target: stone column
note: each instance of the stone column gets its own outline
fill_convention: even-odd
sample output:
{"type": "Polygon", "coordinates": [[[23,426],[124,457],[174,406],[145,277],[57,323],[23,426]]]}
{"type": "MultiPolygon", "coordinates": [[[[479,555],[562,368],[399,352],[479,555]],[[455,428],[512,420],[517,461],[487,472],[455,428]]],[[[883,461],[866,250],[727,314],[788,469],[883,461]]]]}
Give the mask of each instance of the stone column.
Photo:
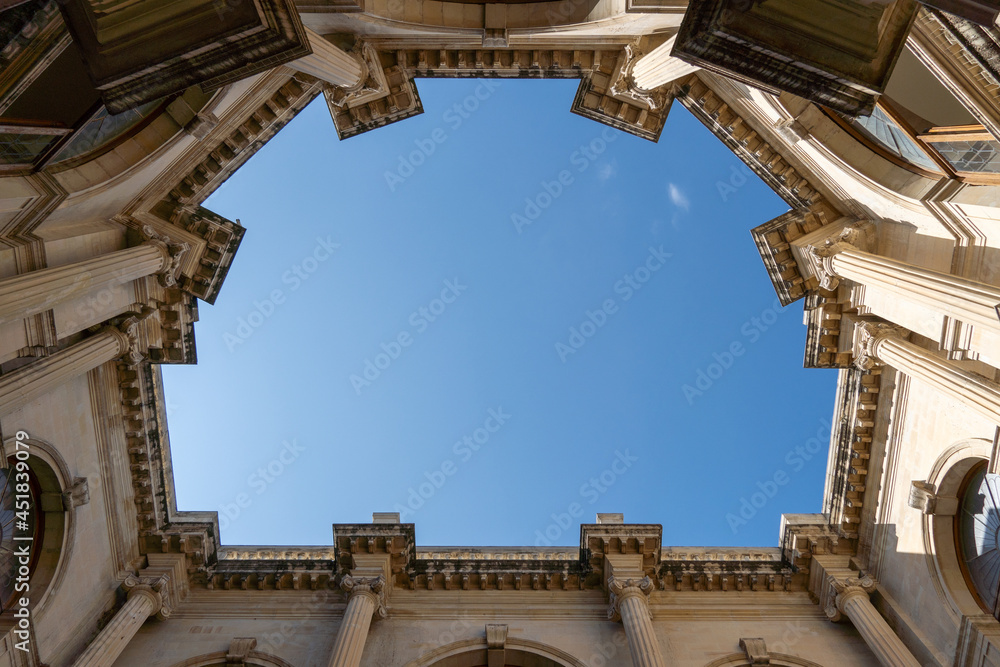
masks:
{"type": "Polygon", "coordinates": [[[880,289],[905,299],[916,300],[958,320],[1000,332],[1000,287],[925,268],[863,251],[849,243],[840,241],[824,247],[810,248],[821,285],[826,288],[834,288],[840,277],[880,289]]]}
{"type": "Polygon", "coordinates": [[[839,580],[831,577],[829,581],[832,588],[831,598],[826,609],[827,616],[834,621],[839,621],[843,615],[848,617],[879,661],[885,667],[920,667],[920,664],[870,602],[870,593],[875,590],[875,581],[868,576],[858,578],[850,578],[839,580]]]}
{"type": "Polygon", "coordinates": [[[648,605],[648,598],[653,588],[653,584],[649,577],[644,577],[640,580],[630,579],[622,580],[612,575],[608,580],[610,595],[609,618],[623,622],[632,660],[633,667],[666,667],[652,626],[651,615],[648,605]]]}
{"type": "Polygon", "coordinates": [[[905,329],[884,323],[864,322],[858,325],[855,331],[854,351],[855,363],[860,369],[867,370],[881,363],[890,366],[915,378],[926,382],[938,390],[960,401],[995,424],[1000,424],[1000,385],[977,373],[963,369],[927,350],[905,340],[906,333],[905,329]]]}
{"type": "Polygon", "coordinates": [[[157,578],[129,576],[121,586],[127,593],[127,600],[125,604],[90,644],[74,664],[74,667],[106,667],[113,664],[145,621],[154,614],[163,620],[170,615],[170,606],[164,601],[165,588],[169,580],[165,575],[157,578]]]}
{"type": "Polygon", "coordinates": [[[676,39],[676,34],[659,46],[640,58],[633,67],[632,74],[635,83],[640,89],[652,90],[699,70],[700,68],[689,64],[670,55],[676,39]]]}
{"type": "Polygon", "coordinates": [[[328,665],[332,667],[359,667],[370,625],[374,617],[383,618],[387,615],[384,590],[385,580],[381,575],[373,578],[365,577],[353,577],[349,575],[342,579],[341,588],[348,593],[348,604],[343,617],[328,665]]]}
{"type": "Polygon", "coordinates": [[[138,315],[128,316],[119,327],[108,326],[85,339],[61,351],[0,376],[0,418],[4,418],[25,405],[51,391],[74,377],[84,374],[113,359],[124,357],[136,364],[142,357],[137,348],[136,328],[140,320],[138,315]]]}
{"type": "Polygon", "coordinates": [[[63,266],[38,270],[0,280],[0,324],[25,318],[50,309],[60,303],[79,297],[89,291],[125,283],[148,275],[159,274],[163,283],[168,286],[174,284],[177,266],[188,245],[153,239],[133,247],[109,253],[63,266]]]}
{"type": "Polygon", "coordinates": [[[313,53],[287,64],[287,66],[315,77],[334,86],[345,88],[353,88],[361,85],[367,73],[361,61],[331,43],[313,30],[306,28],[306,30],[313,53]]]}

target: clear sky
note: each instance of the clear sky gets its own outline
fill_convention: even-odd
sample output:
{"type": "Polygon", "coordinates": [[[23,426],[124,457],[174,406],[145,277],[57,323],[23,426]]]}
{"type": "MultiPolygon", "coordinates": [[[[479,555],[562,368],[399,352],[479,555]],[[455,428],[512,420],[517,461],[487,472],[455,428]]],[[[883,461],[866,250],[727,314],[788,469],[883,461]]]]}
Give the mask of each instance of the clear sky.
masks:
{"type": "Polygon", "coordinates": [[[399,511],[415,525],[418,545],[579,545],[579,523],[593,522],[596,512],[623,512],[628,523],[663,523],[665,545],[777,546],[780,513],[820,512],[836,373],[803,367],[802,302],[780,309],[748,230],[789,209],[678,102],[657,145],[569,113],[578,81],[417,80],[426,113],[339,143],[323,99],[315,100],[206,202],[207,207],[246,226],[246,234],[215,306],[202,303],[196,328],[197,366],[163,366],[178,504],[181,510],[219,510],[223,544],[330,545],[332,523],[369,522],[373,511],[399,511]]]}

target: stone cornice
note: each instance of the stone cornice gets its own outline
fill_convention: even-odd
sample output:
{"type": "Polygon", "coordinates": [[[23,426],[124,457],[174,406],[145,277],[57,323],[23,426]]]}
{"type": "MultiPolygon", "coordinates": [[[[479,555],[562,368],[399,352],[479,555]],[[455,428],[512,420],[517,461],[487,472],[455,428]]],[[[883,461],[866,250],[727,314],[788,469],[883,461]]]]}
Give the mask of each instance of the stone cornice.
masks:
{"type": "MultiPolygon", "coordinates": [[[[578,551],[554,548],[486,548],[476,549],[430,547],[417,549],[410,569],[394,572],[393,588],[400,590],[477,591],[600,591],[604,585],[598,572],[583,569],[578,551]]],[[[781,592],[805,590],[805,578],[783,559],[780,548],[761,549],[693,547],[663,548],[659,561],[650,568],[650,577],[656,590],[678,592],[770,591],[781,592]]],[[[335,550],[330,547],[254,547],[237,546],[220,549],[218,562],[199,580],[210,590],[318,590],[335,588],[338,580],[335,550]]],[[[635,543],[625,549],[639,553],[635,543]]]]}
{"type": "Polygon", "coordinates": [[[692,75],[687,86],[677,94],[678,100],[690,111],[772,189],[794,209],[807,209],[811,206],[826,203],[815,186],[788,161],[779,151],[784,147],[770,144],[758,128],[753,127],[756,121],[743,117],[727,104],[706,82],[719,79],[703,72],[699,72],[692,75]]]}
{"type": "Polygon", "coordinates": [[[882,379],[881,370],[862,371],[855,368],[842,370],[838,383],[826,487],[824,494],[824,510],[829,518],[830,525],[836,528],[839,536],[851,540],[858,539],[864,504],[867,497],[869,468],[876,428],[882,379]]]}

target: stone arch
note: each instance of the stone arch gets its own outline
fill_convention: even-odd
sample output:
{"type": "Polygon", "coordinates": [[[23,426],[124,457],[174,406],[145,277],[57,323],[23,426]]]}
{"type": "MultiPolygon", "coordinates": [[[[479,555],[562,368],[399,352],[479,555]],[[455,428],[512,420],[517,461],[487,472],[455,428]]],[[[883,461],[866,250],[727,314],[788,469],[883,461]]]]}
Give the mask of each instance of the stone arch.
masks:
{"type": "MultiPolygon", "coordinates": [[[[989,440],[976,438],[960,441],[947,448],[933,464],[926,481],[928,485],[933,485],[935,507],[932,513],[923,512],[921,520],[924,548],[932,581],[940,594],[948,603],[947,608],[958,620],[963,616],[980,616],[984,614],[974,594],[969,588],[961,567],[955,535],[955,516],[963,483],[974,468],[989,460],[992,444],[989,440]]],[[[913,513],[920,510],[909,508],[913,513]]]]}
{"type": "MultiPolygon", "coordinates": [[[[30,586],[29,595],[31,613],[36,616],[42,614],[50,598],[50,593],[58,588],[70,558],[73,546],[75,505],[63,510],[62,503],[68,501],[71,506],[74,481],[65,462],[54,446],[32,437],[21,441],[28,444],[28,465],[37,481],[42,497],[35,510],[42,513],[42,525],[41,544],[34,544],[38,557],[29,581],[30,586]]],[[[3,441],[1,458],[7,466],[16,452],[16,435],[3,441]]],[[[8,618],[0,623],[0,632],[10,623],[8,618]]]]}
{"type": "MultiPolygon", "coordinates": [[[[406,663],[404,667],[479,667],[487,665],[487,644],[485,638],[476,638],[455,642],[428,652],[416,659],[406,663]]],[[[538,667],[588,667],[584,662],[561,650],[535,641],[518,638],[508,638],[504,646],[507,665],[538,667]]]]}
{"type": "MultiPolygon", "coordinates": [[[[227,651],[220,651],[191,658],[176,664],[172,667],[228,667],[232,667],[232,663],[227,663],[227,651]]],[[[291,663],[273,655],[254,650],[249,653],[243,660],[242,664],[246,667],[295,667],[291,663]]]]}
{"type": "MultiPolygon", "coordinates": [[[[769,653],[770,665],[778,667],[823,667],[817,663],[792,656],[774,652],[769,653]]],[[[705,667],[753,667],[753,663],[749,661],[745,653],[735,653],[730,655],[716,660],[709,663],[705,667]]]]}

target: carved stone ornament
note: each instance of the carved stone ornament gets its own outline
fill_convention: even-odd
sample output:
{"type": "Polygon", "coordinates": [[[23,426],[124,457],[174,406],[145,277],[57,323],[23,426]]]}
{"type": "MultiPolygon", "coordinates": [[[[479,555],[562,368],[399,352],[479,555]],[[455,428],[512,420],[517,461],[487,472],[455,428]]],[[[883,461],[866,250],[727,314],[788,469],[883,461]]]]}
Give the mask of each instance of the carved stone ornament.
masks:
{"type": "Polygon", "coordinates": [[[856,326],[854,341],[854,364],[861,370],[870,370],[884,363],[878,356],[878,346],[891,337],[906,338],[906,329],[885,323],[869,322],[861,322],[856,326]]]}
{"type": "Polygon", "coordinates": [[[249,659],[250,654],[257,645],[257,639],[252,637],[237,637],[232,640],[226,656],[226,665],[236,667],[245,667],[247,659],[249,659]]]}
{"type": "MultiPolygon", "coordinates": [[[[616,622],[621,621],[621,603],[631,597],[642,597],[646,603],[655,585],[647,575],[640,580],[629,578],[624,581],[612,575],[608,580],[610,595],[608,614],[609,619],[616,622]]],[[[649,614],[648,606],[644,605],[647,614],[649,614]]]]}
{"type": "Polygon", "coordinates": [[[741,638],[739,641],[740,648],[744,650],[748,660],[751,665],[765,665],[770,664],[770,657],[763,638],[741,638]]]}
{"type": "Polygon", "coordinates": [[[138,336],[138,327],[141,322],[156,314],[157,310],[149,306],[143,306],[140,312],[131,311],[124,313],[121,317],[113,319],[110,326],[104,328],[104,330],[114,336],[119,342],[120,347],[123,351],[119,358],[130,365],[135,365],[141,362],[145,357],[140,346],[138,336]]]}
{"type": "Polygon", "coordinates": [[[862,575],[858,577],[848,577],[840,580],[830,575],[828,582],[831,588],[829,600],[825,609],[825,613],[830,620],[836,622],[842,619],[844,611],[844,604],[849,600],[856,597],[863,596],[867,599],[870,594],[876,590],[876,581],[868,575],[862,575]]]}
{"type": "Polygon", "coordinates": [[[635,65],[644,55],[639,49],[637,44],[625,44],[625,63],[619,71],[617,77],[610,90],[612,95],[627,97],[639,101],[653,111],[662,110],[669,102],[667,93],[648,90],[639,87],[635,81],[633,74],[633,69],[635,65]]]}
{"type": "Polygon", "coordinates": [[[147,597],[153,602],[153,610],[150,615],[154,615],[161,620],[167,619],[172,611],[169,598],[169,575],[164,575],[157,577],[151,577],[130,575],[122,582],[121,587],[126,593],[129,600],[139,595],[147,597]]]}
{"type": "Polygon", "coordinates": [[[359,41],[352,50],[351,55],[361,64],[361,75],[358,83],[350,87],[334,87],[330,96],[331,103],[341,109],[348,108],[363,104],[388,95],[390,91],[378,53],[369,42],[359,41]]]}
{"type": "Polygon", "coordinates": [[[374,604],[373,618],[382,619],[387,616],[387,610],[385,602],[385,578],[380,575],[376,577],[354,577],[346,574],[341,581],[340,587],[347,594],[349,599],[357,595],[364,595],[373,600],[374,604]]]}
{"type": "Polygon", "coordinates": [[[934,514],[936,502],[936,489],[935,485],[921,480],[912,480],[908,501],[909,507],[920,510],[923,514],[934,514]]]}
{"type": "Polygon", "coordinates": [[[862,220],[853,222],[845,227],[837,234],[816,245],[812,245],[807,248],[810,264],[821,289],[832,290],[839,286],[840,277],[836,273],[833,267],[833,260],[834,256],[844,251],[854,249],[867,251],[873,243],[873,234],[874,226],[870,221],[862,220]]]}
{"type": "Polygon", "coordinates": [[[508,626],[504,624],[491,624],[486,624],[485,629],[488,648],[495,649],[504,649],[508,634],[508,626]]]}
{"type": "Polygon", "coordinates": [[[189,245],[185,242],[172,242],[169,237],[158,233],[149,225],[145,225],[142,229],[142,235],[146,242],[159,248],[164,256],[164,262],[162,268],[157,274],[160,284],[165,287],[174,287],[177,283],[177,277],[183,256],[189,249],[189,245]]]}
{"type": "Polygon", "coordinates": [[[63,507],[67,511],[76,507],[89,503],[90,499],[88,482],[86,477],[75,477],[72,486],[62,492],[63,507]]]}

